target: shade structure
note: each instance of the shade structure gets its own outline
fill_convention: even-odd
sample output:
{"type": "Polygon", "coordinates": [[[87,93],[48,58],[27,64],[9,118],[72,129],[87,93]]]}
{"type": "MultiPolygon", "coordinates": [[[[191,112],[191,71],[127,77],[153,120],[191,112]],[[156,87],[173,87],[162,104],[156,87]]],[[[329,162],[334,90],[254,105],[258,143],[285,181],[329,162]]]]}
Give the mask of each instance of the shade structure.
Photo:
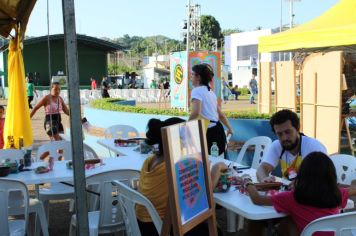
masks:
{"type": "Polygon", "coordinates": [[[33,141],[32,128],[28,103],[26,92],[25,83],[25,76],[22,52],[20,45],[20,37],[19,34],[16,38],[11,40],[9,48],[8,61],[8,69],[9,91],[8,101],[6,111],[5,123],[4,130],[4,134],[5,148],[9,148],[10,144],[8,138],[9,136],[13,136],[14,143],[16,148],[20,147],[19,146],[19,138],[23,138],[25,147],[32,145],[33,141]]]}
{"type": "Polygon", "coordinates": [[[345,46],[356,45],[356,0],[341,0],[322,15],[306,23],[292,29],[279,33],[270,36],[260,37],[258,49],[260,53],[266,52],[289,51],[301,49],[323,48],[345,46]]]}
{"type": "Polygon", "coordinates": [[[37,0],[0,0],[0,34],[4,37],[8,37],[10,33],[17,25],[21,26],[17,33],[20,34],[20,38],[23,39],[25,34],[27,24],[31,13],[37,0]]]}

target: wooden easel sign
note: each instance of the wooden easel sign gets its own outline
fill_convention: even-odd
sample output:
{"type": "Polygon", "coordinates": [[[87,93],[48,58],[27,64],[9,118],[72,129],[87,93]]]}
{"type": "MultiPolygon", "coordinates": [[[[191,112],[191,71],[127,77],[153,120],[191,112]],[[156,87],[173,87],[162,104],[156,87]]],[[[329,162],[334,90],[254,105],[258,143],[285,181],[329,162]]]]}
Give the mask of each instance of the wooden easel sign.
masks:
{"type": "Polygon", "coordinates": [[[171,226],[173,226],[173,231],[174,235],[183,235],[196,226],[204,221],[208,221],[210,235],[217,235],[216,229],[215,210],[211,186],[210,171],[208,167],[208,154],[204,130],[202,126],[202,121],[197,120],[166,127],[161,130],[163,139],[164,151],[167,173],[169,193],[169,201],[168,206],[163,224],[161,235],[169,235],[171,226]]]}

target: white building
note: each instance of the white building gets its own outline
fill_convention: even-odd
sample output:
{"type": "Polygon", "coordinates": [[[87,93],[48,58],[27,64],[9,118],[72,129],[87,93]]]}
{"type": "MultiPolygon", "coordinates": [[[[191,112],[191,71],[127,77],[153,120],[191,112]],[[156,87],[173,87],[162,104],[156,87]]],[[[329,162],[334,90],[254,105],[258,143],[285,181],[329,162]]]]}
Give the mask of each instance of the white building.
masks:
{"type": "MultiPolygon", "coordinates": [[[[251,31],[249,32],[235,33],[225,37],[225,65],[229,67],[232,74],[232,81],[233,85],[237,84],[240,88],[244,87],[248,87],[248,83],[251,77],[252,72],[257,73],[258,61],[258,39],[262,36],[267,36],[277,32],[271,29],[265,29],[263,30],[251,31]]],[[[261,62],[277,61],[278,57],[278,54],[262,53],[259,58],[261,62]]]]}
{"type": "Polygon", "coordinates": [[[156,62],[152,62],[143,67],[143,78],[144,88],[150,88],[150,86],[153,80],[155,80],[157,85],[163,80],[167,80],[170,81],[169,77],[170,75],[170,71],[165,66],[160,63],[156,62]]]}
{"type": "Polygon", "coordinates": [[[143,66],[146,66],[147,64],[154,63],[158,62],[159,63],[162,65],[166,65],[164,66],[169,67],[170,59],[170,55],[162,55],[154,54],[151,56],[147,56],[143,57],[142,64],[143,62],[143,66]]]}
{"type": "Polygon", "coordinates": [[[170,55],[163,55],[153,54],[152,56],[148,57],[143,57],[143,61],[142,61],[144,66],[143,69],[143,74],[144,88],[149,88],[153,80],[155,80],[157,84],[162,80],[166,80],[170,81],[170,73],[169,69],[170,63],[170,55]]]}

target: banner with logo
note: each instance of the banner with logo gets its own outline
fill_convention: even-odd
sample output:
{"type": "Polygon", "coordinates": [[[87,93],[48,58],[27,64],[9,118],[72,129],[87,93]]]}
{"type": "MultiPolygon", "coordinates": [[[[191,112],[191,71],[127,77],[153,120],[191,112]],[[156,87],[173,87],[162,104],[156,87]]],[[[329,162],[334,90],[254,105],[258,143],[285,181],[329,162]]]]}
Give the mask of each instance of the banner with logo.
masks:
{"type": "MultiPolygon", "coordinates": [[[[221,74],[221,56],[220,52],[219,52],[198,51],[200,52],[190,52],[189,54],[188,71],[191,71],[193,66],[197,64],[205,63],[210,65],[212,68],[214,73],[214,77],[212,83],[211,82],[211,87],[217,97],[218,101],[218,104],[221,104],[222,81],[221,74]]],[[[191,91],[193,88],[190,73],[188,73],[188,101],[190,101],[190,97],[191,91]]]]}
{"type": "Polygon", "coordinates": [[[177,108],[185,110],[187,106],[187,84],[188,86],[187,80],[188,76],[187,63],[187,53],[184,51],[180,52],[175,52],[171,54],[170,59],[170,73],[171,83],[170,81],[171,89],[171,108],[177,108]]]}

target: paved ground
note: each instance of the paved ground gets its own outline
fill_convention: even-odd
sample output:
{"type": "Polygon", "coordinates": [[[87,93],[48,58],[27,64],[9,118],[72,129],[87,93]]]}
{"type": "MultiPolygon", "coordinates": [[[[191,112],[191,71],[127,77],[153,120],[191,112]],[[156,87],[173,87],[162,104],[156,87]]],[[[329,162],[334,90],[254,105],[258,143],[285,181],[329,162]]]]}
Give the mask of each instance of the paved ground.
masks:
{"type": "MultiPolygon", "coordinates": [[[[56,201],[50,203],[50,224],[49,229],[50,235],[61,236],[68,235],[69,226],[71,214],[73,214],[68,211],[69,207],[69,201],[56,201]]],[[[49,139],[44,130],[43,125],[44,113],[44,109],[40,109],[35,115],[32,120],[33,138],[34,138],[33,151],[34,155],[40,145],[49,141],[49,139]]],[[[223,104],[223,111],[230,111],[253,110],[257,106],[249,104],[247,99],[242,100],[234,101],[229,101],[225,104],[223,104]]],[[[224,208],[217,211],[218,222],[222,229],[226,229],[225,220],[226,222],[225,212],[224,208]]],[[[63,114],[63,124],[65,127],[69,127],[69,118],[63,114]]],[[[151,104],[138,104],[138,106],[149,107],[159,107],[159,105],[150,103],[151,104]]],[[[7,101],[5,100],[0,100],[0,105],[6,105],[7,101]]],[[[236,234],[231,234],[224,232],[224,235],[238,235],[236,234]]],[[[33,187],[30,187],[31,192],[33,193],[33,187]]],[[[166,107],[169,108],[169,104],[167,102],[166,107]]],[[[31,222],[30,227],[34,226],[31,222]]],[[[160,107],[164,107],[163,103],[160,107]]],[[[241,231],[239,235],[241,235],[241,231]]]]}

